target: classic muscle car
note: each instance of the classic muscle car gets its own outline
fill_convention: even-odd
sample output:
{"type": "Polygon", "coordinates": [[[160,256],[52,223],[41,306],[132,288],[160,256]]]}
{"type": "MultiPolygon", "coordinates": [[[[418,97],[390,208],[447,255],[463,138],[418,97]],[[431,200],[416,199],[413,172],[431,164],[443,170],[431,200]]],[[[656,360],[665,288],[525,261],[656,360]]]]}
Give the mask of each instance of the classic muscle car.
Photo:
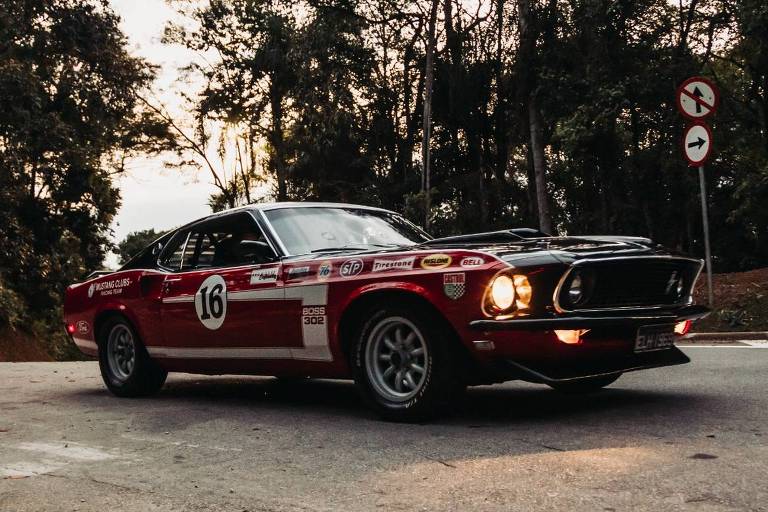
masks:
{"type": "Polygon", "coordinates": [[[701,270],[702,261],[674,254],[644,238],[599,236],[558,238],[530,229],[513,229],[435,239],[397,213],[373,207],[327,203],[277,203],[253,205],[218,213],[176,229],[151,244],[116,272],[96,275],[67,289],[64,312],[67,333],[84,353],[98,358],[103,379],[109,391],[119,396],[143,396],[160,390],[169,372],[354,379],[366,402],[387,420],[420,421],[447,410],[466,386],[518,379],[545,384],[564,392],[590,392],[611,384],[624,372],[689,362],[673,341],[688,330],[691,320],[707,315],[707,309],[693,304],[691,292],[701,270]]]}

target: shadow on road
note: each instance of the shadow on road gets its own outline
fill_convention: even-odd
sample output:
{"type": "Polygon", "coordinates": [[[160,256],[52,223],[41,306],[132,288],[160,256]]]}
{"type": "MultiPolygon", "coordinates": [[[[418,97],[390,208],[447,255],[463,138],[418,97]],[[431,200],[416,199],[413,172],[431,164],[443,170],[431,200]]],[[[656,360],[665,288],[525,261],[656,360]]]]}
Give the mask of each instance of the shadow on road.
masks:
{"type": "MultiPolygon", "coordinates": [[[[636,428],[638,418],[644,424],[655,417],[662,418],[668,415],[700,415],[703,408],[718,408],[713,398],[695,393],[634,389],[617,384],[600,392],[586,395],[569,395],[559,393],[545,386],[513,383],[501,386],[484,386],[469,388],[464,396],[458,401],[452,414],[436,422],[441,425],[500,426],[525,423],[530,424],[557,422],[601,422],[610,417],[613,425],[619,428],[623,423],[629,428],[636,428]]],[[[176,378],[172,376],[159,395],[136,400],[114,398],[102,387],[80,392],[70,398],[93,401],[93,405],[112,408],[126,407],[131,408],[145,402],[151,402],[153,408],[159,406],[188,407],[225,416],[229,414],[255,413],[260,418],[288,413],[294,418],[298,415],[332,417],[340,419],[376,420],[373,414],[366,409],[352,383],[345,381],[309,379],[284,381],[279,379],[258,377],[226,377],[176,378]]]]}

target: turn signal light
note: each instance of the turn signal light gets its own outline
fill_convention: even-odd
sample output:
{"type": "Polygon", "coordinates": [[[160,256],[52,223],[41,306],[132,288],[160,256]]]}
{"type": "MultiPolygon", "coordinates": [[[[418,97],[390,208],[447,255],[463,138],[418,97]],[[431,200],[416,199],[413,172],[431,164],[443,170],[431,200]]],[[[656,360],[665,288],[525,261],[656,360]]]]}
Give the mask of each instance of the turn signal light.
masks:
{"type": "Polygon", "coordinates": [[[676,324],[674,328],[674,332],[678,335],[684,335],[688,333],[691,329],[692,321],[690,320],[685,320],[676,324]]]}
{"type": "Polygon", "coordinates": [[[66,329],[69,334],[74,334],[75,332],[75,325],[73,324],[67,324],[66,327],[66,329]]]}
{"type": "Polygon", "coordinates": [[[564,343],[569,344],[579,344],[581,341],[581,337],[589,331],[588,329],[581,329],[579,330],[556,330],[554,331],[559,340],[564,343]]]}

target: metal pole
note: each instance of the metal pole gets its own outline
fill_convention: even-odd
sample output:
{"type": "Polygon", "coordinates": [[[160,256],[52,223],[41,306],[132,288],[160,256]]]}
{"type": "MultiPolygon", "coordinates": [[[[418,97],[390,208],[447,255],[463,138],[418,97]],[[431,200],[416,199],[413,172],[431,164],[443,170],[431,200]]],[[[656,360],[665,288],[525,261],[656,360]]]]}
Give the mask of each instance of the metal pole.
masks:
{"type": "Polygon", "coordinates": [[[705,259],[707,278],[708,304],[710,308],[714,306],[713,296],[712,271],[710,245],[707,200],[705,177],[703,165],[698,167],[701,195],[701,200],[703,227],[705,250],[705,259]]]}

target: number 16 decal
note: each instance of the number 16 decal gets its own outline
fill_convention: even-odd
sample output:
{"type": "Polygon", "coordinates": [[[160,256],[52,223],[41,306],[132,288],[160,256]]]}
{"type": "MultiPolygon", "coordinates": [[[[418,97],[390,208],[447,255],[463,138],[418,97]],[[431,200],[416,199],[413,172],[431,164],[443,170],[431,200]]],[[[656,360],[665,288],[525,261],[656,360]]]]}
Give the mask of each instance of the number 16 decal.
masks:
{"type": "Polygon", "coordinates": [[[226,284],[223,278],[219,275],[211,275],[202,282],[195,295],[194,300],[196,312],[199,319],[204,326],[211,330],[216,330],[222,325],[226,316],[227,306],[227,299],[226,284]]]}

